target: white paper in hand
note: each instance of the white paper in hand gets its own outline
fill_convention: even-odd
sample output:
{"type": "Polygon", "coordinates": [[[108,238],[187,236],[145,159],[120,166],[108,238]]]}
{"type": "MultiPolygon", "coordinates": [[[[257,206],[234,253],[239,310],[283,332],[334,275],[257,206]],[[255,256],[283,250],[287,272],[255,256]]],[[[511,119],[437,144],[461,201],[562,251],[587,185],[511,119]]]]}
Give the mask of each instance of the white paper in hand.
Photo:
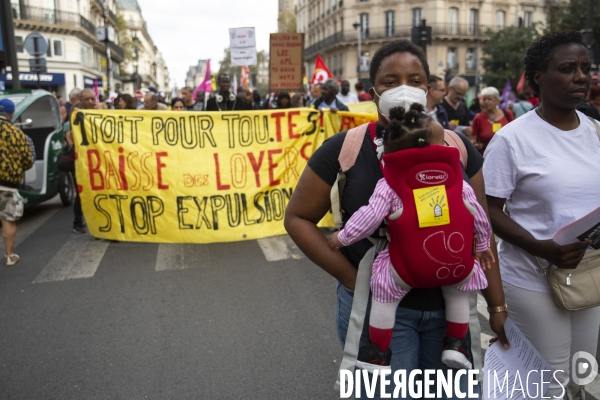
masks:
{"type": "Polygon", "coordinates": [[[549,386],[549,382],[553,377],[554,371],[511,320],[507,318],[504,329],[511,348],[505,351],[499,341],[495,342],[486,352],[483,370],[483,399],[503,399],[520,400],[542,398],[549,386]]]}

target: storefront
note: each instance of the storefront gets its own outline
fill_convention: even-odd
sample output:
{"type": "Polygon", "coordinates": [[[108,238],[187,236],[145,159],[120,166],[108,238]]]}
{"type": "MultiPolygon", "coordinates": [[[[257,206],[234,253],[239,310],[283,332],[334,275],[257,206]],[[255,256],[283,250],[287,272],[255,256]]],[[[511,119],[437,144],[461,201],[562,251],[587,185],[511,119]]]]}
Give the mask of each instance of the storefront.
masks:
{"type": "MultiPolygon", "coordinates": [[[[61,94],[65,89],[65,74],[57,73],[43,73],[39,75],[39,87],[50,92],[61,94]]],[[[38,89],[38,74],[27,72],[20,72],[19,75],[21,86],[22,88],[33,89],[38,89]]],[[[7,74],[0,74],[0,81],[3,81],[7,90],[12,88],[12,73],[8,72],[7,74]]]]}

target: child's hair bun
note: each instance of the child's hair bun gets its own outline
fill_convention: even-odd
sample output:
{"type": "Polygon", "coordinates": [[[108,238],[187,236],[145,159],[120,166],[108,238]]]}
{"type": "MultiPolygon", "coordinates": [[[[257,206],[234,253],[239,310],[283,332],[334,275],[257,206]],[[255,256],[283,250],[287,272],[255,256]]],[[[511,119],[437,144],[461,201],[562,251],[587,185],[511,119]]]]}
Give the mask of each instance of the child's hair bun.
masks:
{"type": "Polygon", "coordinates": [[[401,121],[404,119],[406,112],[404,108],[405,107],[395,107],[391,109],[390,110],[389,114],[390,120],[394,120],[401,121]]]}

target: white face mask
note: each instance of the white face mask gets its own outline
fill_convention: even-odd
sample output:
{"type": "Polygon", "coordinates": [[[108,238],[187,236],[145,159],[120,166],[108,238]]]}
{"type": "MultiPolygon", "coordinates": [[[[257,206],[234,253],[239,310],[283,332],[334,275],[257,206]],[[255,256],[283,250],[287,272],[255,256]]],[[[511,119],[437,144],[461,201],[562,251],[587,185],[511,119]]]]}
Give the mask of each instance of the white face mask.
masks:
{"type": "Polygon", "coordinates": [[[427,92],[422,89],[406,85],[402,85],[386,91],[380,96],[373,87],[375,93],[379,98],[378,111],[387,118],[389,118],[389,113],[392,108],[399,107],[403,107],[407,112],[413,103],[418,103],[426,107],[427,103],[427,92]]]}

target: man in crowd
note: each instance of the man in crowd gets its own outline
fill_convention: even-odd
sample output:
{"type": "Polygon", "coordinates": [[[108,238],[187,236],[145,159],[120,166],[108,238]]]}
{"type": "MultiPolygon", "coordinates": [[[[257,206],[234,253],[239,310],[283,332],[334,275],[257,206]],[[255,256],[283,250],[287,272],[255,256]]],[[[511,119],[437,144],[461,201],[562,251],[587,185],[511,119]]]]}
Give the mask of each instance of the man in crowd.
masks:
{"type": "Polygon", "coordinates": [[[15,111],[15,104],[10,99],[1,99],[0,104],[0,162],[2,166],[0,170],[0,219],[2,223],[2,232],[5,248],[5,260],[7,267],[16,264],[20,258],[14,251],[14,246],[17,228],[16,221],[23,215],[24,203],[17,189],[22,179],[23,172],[33,166],[33,158],[29,143],[24,133],[11,122],[15,111]]]}
{"type": "Polygon", "coordinates": [[[472,131],[470,127],[469,114],[468,108],[463,101],[469,87],[468,83],[464,78],[458,77],[454,77],[449,83],[447,95],[443,99],[442,104],[448,115],[450,129],[458,131],[466,135],[470,135],[472,131]]]}
{"type": "Polygon", "coordinates": [[[143,106],[138,109],[141,110],[168,110],[168,107],[164,104],[158,102],[158,97],[156,93],[149,91],[144,97],[143,106]]]}
{"type": "Polygon", "coordinates": [[[342,111],[349,111],[347,106],[343,103],[336,97],[339,91],[339,86],[337,82],[333,80],[328,80],[322,85],[321,92],[321,97],[315,100],[311,106],[319,110],[329,109],[333,112],[342,111]]]}
{"type": "Polygon", "coordinates": [[[63,104],[66,110],[66,121],[70,121],[70,119],[72,111],[72,106],[81,99],[81,94],[82,90],[78,88],[73,88],[69,94],[69,100],[63,104]]]}
{"type": "Polygon", "coordinates": [[[364,85],[362,81],[358,81],[355,85],[355,88],[359,102],[370,101],[372,100],[371,96],[364,89],[364,85]]]}
{"type": "Polygon", "coordinates": [[[439,77],[431,74],[429,81],[429,88],[427,98],[427,104],[426,109],[427,113],[445,129],[449,129],[449,122],[447,113],[444,107],[441,106],[444,98],[445,86],[443,80],[439,77]]]}
{"type": "Polygon", "coordinates": [[[350,104],[357,103],[359,102],[358,98],[354,93],[350,92],[350,84],[347,80],[343,80],[345,81],[342,81],[340,93],[338,93],[336,97],[343,103],[346,104],[350,104]]]}
{"type": "Polygon", "coordinates": [[[227,74],[221,74],[218,78],[218,82],[219,90],[216,95],[209,99],[206,107],[206,111],[220,111],[245,110],[245,103],[243,99],[230,92],[231,84],[230,76],[227,74]]]}
{"type": "Polygon", "coordinates": [[[190,111],[204,111],[204,103],[197,101],[193,99],[193,88],[187,86],[182,89],[181,94],[181,98],[183,99],[184,103],[185,110],[190,111]]]}
{"type": "MultiPolygon", "coordinates": [[[[74,208],[74,213],[73,232],[82,234],[86,232],[79,193],[76,189],[75,193],[74,208]]],[[[94,92],[91,88],[86,88],[81,93],[81,103],[82,109],[89,110],[100,108],[96,101],[96,97],[94,92]]],[[[70,147],[74,146],[72,131],[70,130],[65,133],[65,139],[70,147]]],[[[72,174],[75,185],[77,188],[76,176],[75,171],[72,174]]]]}
{"type": "Polygon", "coordinates": [[[316,101],[321,98],[322,87],[323,86],[319,83],[313,85],[310,89],[310,99],[306,102],[306,106],[308,107],[312,106],[315,102],[316,101]]]}

